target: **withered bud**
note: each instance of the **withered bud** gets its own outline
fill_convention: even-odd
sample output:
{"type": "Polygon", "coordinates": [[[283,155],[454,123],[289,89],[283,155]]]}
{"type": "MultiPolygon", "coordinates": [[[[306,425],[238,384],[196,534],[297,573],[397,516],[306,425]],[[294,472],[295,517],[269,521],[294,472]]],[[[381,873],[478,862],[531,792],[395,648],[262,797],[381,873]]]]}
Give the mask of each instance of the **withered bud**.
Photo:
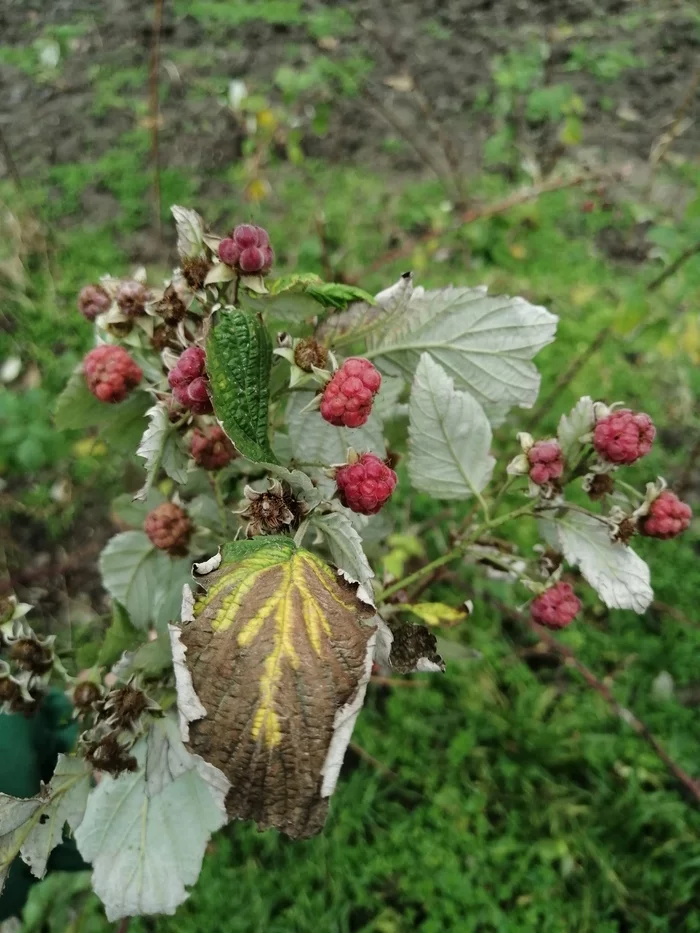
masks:
{"type": "Polygon", "coordinates": [[[175,332],[168,326],[157,326],[154,331],[150,341],[152,348],[159,352],[163,350],[171,344],[175,337],[175,332]]]}
{"type": "Polygon", "coordinates": [[[305,372],[312,372],[314,367],[321,369],[325,369],[328,359],[328,349],[310,336],[299,341],[294,349],[294,360],[296,365],[305,372]]]}
{"type": "MultiPolygon", "coordinates": [[[[0,597],[0,625],[12,619],[15,608],[15,602],[8,597],[0,597]]],[[[0,644],[2,640],[2,635],[0,632],[0,644]]]]}
{"type": "Polygon", "coordinates": [[[50,671],[53,665],[54,656],[52,646],[45,644],[41,644],[34,636],[16,639],[10,646],[9,656],[18,666],[34,674],[41,675],[50,671]]]}
{"type": "Polygon", "coordinates": [[[116,297],[117,304],[122,313],[131,318],[144,314],[146,304],[150,299],[151,293],[147,287],[138,281],[132,280],[125,280],[120,283],[116,297]]]}
{"type": "Polygon", "coordinates": [[[614,490],[614,481],[613,476],[609,473],[597,473],[590,481],[587,488],[587,492],[590,499],[594,501],[602,500],[606,496],[611,494],[614,490]]]}
{"type": "Polygon", "coordinates": [[[154,708],[154,705],[140,688],[131,683],[118,687],[109,691],[104,700],[100,705],[100,714],[120,728],[130,729],[135,725],[145,711],[154,708]]]}
{"type": "Polygon", "coordinates": [[[162,318],[165,323],[171,327],[175,326],[184,319],[187,309],[184,303],[180,298],[172,285],[168,285],[164,292],[163,297],[155,304],[154,309],[157,314],[162,318]]]}
{"type": "Polygon", "coordinates": [[[246,507],[240,512],[241,518],[247,520],[246,535],[251,537],[263,534],[275,534],[296,529],[307,510],[307,506],[296,498],[287,485],[275,479],[268,490],[259,492],[248,486],[244,489],[244,495],[247,502],[246,507]]]}
{"type": "Polygon", "coordinates": [[[543,575],[548,577],[554,574],[559,568],[563,562],[563,558],[562,554],[552,548],[547,547],[543,552],[540,559],[540,569],[543,575]]]}
{"type": "Polygon", "coordinates": [[[137,762],[134,756],[130,755],[128,749],[121,743],[117,732],[111,732],[98,740],[88,741],[85,746],[85,758],[91,766],[97,770],[108,772],[113,775],[117,775],[126,771],[135,771],[137,767],[137,762]]]}
{"type": "Polygon", "coordinates": [[[75,686],[72,697],[73,704],[78,711],[82,713],[89,712],[100,698],[102,694],[99,686],[95,683],[91,681],[82,681],[75,686]]]}
{"type": "Polygon", "coordinates": [[[637,532],[637,525],[635,519],[627,517],[620,522],[615,531],[614,539],[626,545],[637,532]]]}
{"type": "Polygon", "coordinates": [[[206,277],[211,267],[210,262],[204,257],[189,257],[182,260],[182,271],[186,282],[192,289],[197,290],[203,288],[206,277]]]}
{"type": "Polygon", "coordinates": [[[21,696],[21,689],[18,683],[13,678],[8,675],[0,676],[0,703],[11,703],[21,696]]]}

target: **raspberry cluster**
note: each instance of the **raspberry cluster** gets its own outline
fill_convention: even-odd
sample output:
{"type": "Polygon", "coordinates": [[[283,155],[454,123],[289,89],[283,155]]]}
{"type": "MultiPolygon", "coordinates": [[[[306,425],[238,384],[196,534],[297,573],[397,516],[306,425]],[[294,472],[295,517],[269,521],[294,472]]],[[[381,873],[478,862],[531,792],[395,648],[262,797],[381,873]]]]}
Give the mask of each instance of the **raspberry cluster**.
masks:
{"type": "Polygon", "coordinates": [[[559,444],[553,440],[536,442],[527,452],[527,458],[530,465],[529,477],[536,485],[542,485],[557,479],[562,475],[564,468],[564,458],[559,444]]]}
{"type": "Polygon", "coordinates": [[[185,552],[192,532],[192,524],[186,512],[177,504],[170,502],[165,502],[148,513],[144,525],[145,533],[156,548],[167,551],[173,554],[181,554],[185,552]]]}
{"type": "Polygon", "coordinates": [[[212,471],[218,470],[229,464],[237,455],[236,449],[221,427],[215,425],[203,429],[195,428],[192,436],[190,448],[192,456],[196,463],[204,469],[212,471]]]}
{"type": "Polygon", "coordinates": [[[552,629],[560,629],[570,624],[578,613],[581,607],[581,603],[569,583],[559,582],[534,599],[530,607],[531,617],[536,623],[552,629]]]}
{"type": "Polygon", "coordinates": [[[368,515],[376,514],[391,496],[396,486],[398,479],[396,473],[377,456],[371,453],[365,453],[356,461],[340,467],[336,470],[335,478],[342,504],[358,513],[368,515]]]}
{"type": "Polygon", "coordinates": [[[650,505],[648,514],[640,521],[639,528],[642,534],[648,536],[666,540],[674,537],[680,534],[688,528],[692,515],[692,510],[687,504],[683,502],[671,491],[665,489],[650,505]]]}
{"type": "Polygon", "coordinates": [[[597,422],[594,430],[593,443],[596,451],[602,459],[614,464],[629,465],[649,453],[655,436],[655,429],[651,418],[645,413],[634,412],[628,409],[622,409],[611,413],[597,422]]]}
{"type": "Polygon", "coordinates": [[[184,407],[190,410],[195,414],[204,414],[211,413],[213,409],[210,399],[206,374],[206,360],[205,351],[198,347],[188,347],[181,355],[168,376],[168,381],[176,400],[184,407]]]}
{"type": "Polygon", "coordinates": [[[336,372],[323,391],[320,409],[322,417],[332,425],[356,428],[366,423],[372,408],[373,400],[381,385],[381,375],[369,360],[362,358],[348,358],[336,372]]]}
{"type": "Polygon", "coordinates": [[[111,305],[111,300],[105,289],[101,285],[95,284],[88,284],[83,287],[80,292],[78,298],[78,310],[87,320],[92,321],[99,315],[107,311],[111,305]]]}
{"type": "Polygon", "coordinates": [[[270,245],[269,235],[265,229],[256,225],[242,224],[235,227],[230,236],[221,240],[218,249],[218,255],[222,262],[236,269],[239,273],[244,275],[261,274],[265,275],[270,271],[274,258],[274,253],[270,245]]]}
{"type": "Polygon", "coordinates": [[[123,401],[134,387],[138,385],[142,378],[142,371],[123,347],[112,345],[105,345],[94,348],[85,356],[83,363],[83,369],[88,387],[91,393],[101,401],[108,403],[117,403],[123,401]]]}

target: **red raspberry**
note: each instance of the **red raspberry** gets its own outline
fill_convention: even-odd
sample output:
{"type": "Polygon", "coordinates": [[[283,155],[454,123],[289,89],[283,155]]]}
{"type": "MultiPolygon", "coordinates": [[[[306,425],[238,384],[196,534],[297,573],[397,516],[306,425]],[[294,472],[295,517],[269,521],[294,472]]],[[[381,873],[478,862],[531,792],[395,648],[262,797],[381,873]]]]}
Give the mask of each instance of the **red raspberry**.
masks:
{"type": "Polygon", "coordinates": [[[88,284],[83,287],[80,292],[78,298],[78,308],[80,312],[87,320],[92,321],[99,315],[107,311],[111,304],[111,300],[105,289],[101,286],[97,284],[88,284]]]}
{"type": "Polygon", "coordinates": [[[143,526],[146,534],[156,548],[167,551],[174,555],[185,553],[192,530],[192,524],[186,512],[177,504],[170,502],[165,502],[148,513],[143,526]]]}
{"type": "Polygon", "coordinates": [[[531,605],[531,617],[535,622],[548,628],[557,629],[563,628],[570,624],[578,613],[581,607],[581,603],[569,583],[559,582],[534,599],[531,605]]]}
{"type": "Polygon", "coordinates": [[[218,253],[219,257],[223,263],[234,267],[237,265],[241,255],[241,249],[233,238],[224,238],[219,242],[218,253]]]}
{"type": "Polygon", "coordinates": [[[255,246],[251,246],[243,250],[240,256],[239,265],[242,272],[248,274],[253,274],[261,272],[265,263],[265,259],[263,250],[255,246]]]}
{"type": "Polygon", "coordinates": [[[541,485],[558,478],[562,475],[564,467],[563,455],[559,444],[553,440],[548,441],[537,441],[526,454],[531,467],[529,473],[530,479],[536,484],[541,485]]]}
{"type": "Polygon", "coordinates": [[[102,402],[116,403],[123,401],[134,387],[138,385],[142,378],[142,371],[123,347],[112,345],[105,345],[94,348],[85,356],[83,363],[83,368],[89,391],[102,402]]]}
{"type": "Polygon", "coordinates": [[[677,497],[673,492],[665,490],[650,505],[649,513],[640,521],[640,530],[643,535],[664,539],[670,539],[680,534],[688,528],[692,515],[691,508],[677,497]]]}
{"type": "Polygon", "coordinates": [[[596,425],[594,431],[593,444],[597,452],[603,459],[616,464],[632,464],[650,451],[655,435],[655,428],[649,416],[644,413],[636,413],[626,408],[613,412],[600,420],[596,425]]]}
{"type": "Polygon", "coordinates": [[[208,389],[208,383],[205,377],[205,366],[206,360],[205,351],[198,347],[190,347],[182,353],[175,366],[168,375],[168,381],[173,391],[173,395],[181,405],[196,414],[207,414],[213,410],[208,389]]]}
{"type": "Polygon", "coordinates": [[[146,303],[150,300],[151,296],[149,289],[139,282],[132,280],[126,280],[121,283],[117,292],[116,301],[121,311],[128,317],[135,317],[144,313],[146,303]]]}
{"type": "Polygon", "coordinates": [[[242,251],[255,246],[264,245],[259,243],[259,228],[253,225],[245,224],[240,224],[233,229],[232,238],[242,251]]]}
{"type": "Polygon", "coordinates": [[[197,464],[207,470],[217,470],[223,468],[236,457],[237,453],[233,445],[220,426],[212,426],[204,429],[195,428],[191,441],[191,454],[197,464]]]}
{"type": "Polygon", "coordinates": [[[230,236],[221,240],[218,249],[219,258],[226,264],[233,267],[241,274],[266,274],[271,268],[274,258],[274,253],[271,247],[268,232],[260,227],[247,224],[237,225],[230,236]]]}
{"type": "Polygon", "coordinates": [[[381,385],[381,375],[368,359],[360,358],[348,358],[338,370],[324,389],[320,409],[322,417],[333,425],[354,428],[365,424],[371,411],[373,400],[381,385]]]}
{"type": "Polygon", "coordinates": [[[398,481],[396,473],[378,457],[370,452],[360,456],[355,463],[344,465],[336,470],[336,481],[341,501],[346,506],[355,512],[368,515],[377,513],[391,496],[398,481]]]}

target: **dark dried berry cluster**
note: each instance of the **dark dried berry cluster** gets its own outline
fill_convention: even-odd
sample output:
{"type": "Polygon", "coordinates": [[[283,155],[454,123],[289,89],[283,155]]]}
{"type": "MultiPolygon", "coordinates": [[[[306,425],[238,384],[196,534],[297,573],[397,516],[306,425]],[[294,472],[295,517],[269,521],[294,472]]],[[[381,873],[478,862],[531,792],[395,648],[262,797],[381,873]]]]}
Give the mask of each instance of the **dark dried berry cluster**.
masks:
{"type": "Polygon", "coordinates": [[[130,746],[123,745],[118,731],[113,731],[96,738],[84,737],[83,742],[84,756],[86,761],[96,770],[103,771],[115,776],[125,772],[132,772],[137,770],[137,762],[135,757],[130,754],[130,746]]]}
{"type": "Polygon", "coordinates": [[[240,514],[242,519],[247,520],[246,535],[250,537],[266,534],[275,534],[296,529],[306,511],[306,506],[295,497],[287,485],[276,479],[266,491],[257,491],[248,486],[243,490],[247,505],[240,514]]]}
{"type": "Polygon", "coordinates": [[[300,340],[296,345],[294,349],[294,362],[301,369],[306,372],[312,372],[314,368],[323,369],[326,367],[328,360],[328,349],[312,337],[300,340]]]}

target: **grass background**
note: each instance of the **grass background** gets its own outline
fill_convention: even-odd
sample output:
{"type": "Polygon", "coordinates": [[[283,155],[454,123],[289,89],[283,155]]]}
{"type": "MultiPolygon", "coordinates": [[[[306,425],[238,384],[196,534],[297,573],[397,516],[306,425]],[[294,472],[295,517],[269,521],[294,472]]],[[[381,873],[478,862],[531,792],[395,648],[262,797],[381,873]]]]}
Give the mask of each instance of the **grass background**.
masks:
{"type": "MultiPolygon", "coordinates": [[[[650,183],[645,159],[652,142],[672,122],[673,110],[660,103],[652,124],[626,117],[646,104],[635,83],[699,32],[693,5],[674,4],[599,18],[597,8],[544,25],[534,7],[515,30],[486,22],[496,39],[465,106],[468,118],[437,105],[442,132],[455,137],[466,167],[457,185],[414,90],[379,100],[409,123],[407,134],[386,123],[376,101],[386,78],[411,71],[412,60],[384,62],[356,24],[365,7],[307,6],[292,0],[234,4],[197,0],[167,7],[163,49],[161,155],[162,242],[153,220],[147,92],[148,59],[139,33],[152,13],[124,4],[131,17],[108,31],[114,12],[37,6],[32,22],[12,27],[0,48],[0,74],[21,96],[18,121],[31,122],[27,101],[53,99],[70,129],[47,150],[50,126],[28,148],[11,121],[5,135],[22,182],[0,178],[0,354],[22,366],[0,389],[0,498],[8,579],[48,628],[69,633],[87,656],[107,616],[91,558],[69,565],[87,536],[110,535],[107,501],[128,481],[132,467],[91,441],[52,428],[52,401],[91,342],[91,330],[73,308],[79,286],[105,273],[124,274],[142,257],[155,281],[174,261],[168,204],[194,205],[216,228],[251,218],[269,228],[281,271],[339,272],[370,290],[384,287],[408,266],[428,288],[454,281],[527,297],[561,315],[558,341],[538,356],[546,400],[565,369],[607,328],[604,344],[553,399],[536,424],[544,436],[582,393],[649,410],[660,429],[654,452],[632,475],[641,483],[661,473],[697,507],[700,475],[690,456],[700,434],[697,405],[700,355],[700,257],[691,258],[657,290],[647,288],[663,266],[700,239],[700,165],[690,129],[650,183]],[[565,172],[592,159],[626,167],[627,181],[560,191],[466,225],[455,225],[459,190],[471,205],[489,202],[532,180],[533,163],[565,172]],[[245,79],[250,96],[246,124],[225,103],[231,78],[245,79]],[[417,138],[440,160],[441,179],[414,149],[417,138]],[[406,257],[372,271],[376,258],[398,244],[406,257]],[[620,130],[600,141],[598,115],[620,130]],[[60,566],[54,575],[26,574],[49,562],[60,566]],[[62,103],[76,85],[80,106],[62,103]],[[551,51],[565,54],[552,75],[551,51]],[[670,52],[654,42],[669,32],[670,52]]],[[[323,836],[300,844],[240,824],[215,837],[192,896],[175,917],[131,921],[130,930],[292,933],[526,931],[700,931],[700,818],[653,752],[571,671],[500,611],[496,599],[515,606],[519,595],[465,566],[432,588],[431,595],[454,604],[473,598],[476,613],[452,638],[479,659],[451,659],[446,677],[418,677],[416,687],[373,686],[354,738],[366,756],[350,752],[323,836]]],[[[638,549],[650,561],[657,600],[646,616],[606,611],[589,593],[584,619],[561,637],[634,710],[689,773],[700,774],[700,644],[698,523],[679,542],[639,542],[638,549]]],[[[100,931],[109,928],[84,876],[55,877],[34,889],[21,929],[100,931]]],[[[428,558],[440,553],[459,513],[436,520],[442,508],[404,485],[394,509],[403,531],[421,538],[428,558]]],[[[461,19],[423,13],[414,30],[449,48],[461,41],[461,19]]],[[[497,432],[496,448],[510,457],[522,413],[497,432]]],[[[530,527],[512,532],[523,546],[533,541],[530,527]]],[[[679,69],[678,89],[691,78],[679,69]]]]}

